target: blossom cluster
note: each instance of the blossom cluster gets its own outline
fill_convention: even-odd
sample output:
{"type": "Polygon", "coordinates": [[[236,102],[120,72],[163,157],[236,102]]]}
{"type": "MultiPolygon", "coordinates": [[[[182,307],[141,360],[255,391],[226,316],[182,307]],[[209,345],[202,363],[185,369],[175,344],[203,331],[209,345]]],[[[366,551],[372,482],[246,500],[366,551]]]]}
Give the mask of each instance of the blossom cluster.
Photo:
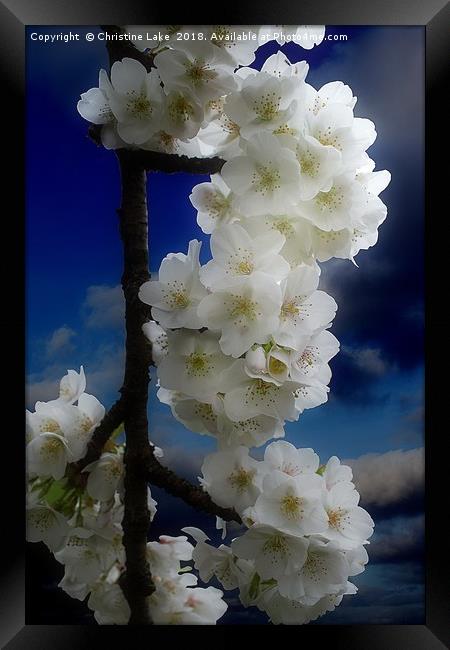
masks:
{"type": "Polygon", "coordinates": [[[233,539],[230,547],[223,544],[216,549],[200,529],[184,528],[197,542],[193,554],[194,564],[205,583],[215,577],[226,590],[239,589],[239,597],[244,606],[254,606],[266,613],[273,624],[304,624],[334,609],[346,594],[354,594],[358,590],[348,579],[362,572],[369,558],[364,547],[373,531],[373,522],[369,514],[359,506],[359,495],[352,481],[352,471],[334,456],[324,465],[320,466],[318,457],[312,449],[297,449],[287,441],[275,441],[267,446],[262,461],[254,460],[243,445],[230,451],[220,451],[207,457],[202,468],[202,485],[219,505],[235,506],[245,526],[241,534],[233,539]]]}
{"type": "MultiPolygon", "coordinates": [[[[104,147],[138,149],[205,158],[217,155],[225,161],[219,173],[194,187],[190,196],[200,229],[210,237],[211,260],[200,264],[201,243],[193,238],[186,252],[169,253],[161,263],[158,276],[140,286],[139,298],[152,307],[152,319],[142,329],[151,344],[159,382],[158,397],[189,430],[216,438],[218,451],[204,458],[201,485],[219,506],[236,509],[245,528],[228,546],[212,547],[203,531],[189,527],[182,529],[196,540],[195,548],[183,537],[150,542],[148,557],[155,587],[149,603],[155,623],[213,624],[226,610],[220,589],[196,587],[197,578],[181,563],[191,560],[205,583],[214,576],[225,589],[239,589],[241,603],[264,610],[273,623],[307,623],[338,605],[344,595],[357,591],[348,578],[363,571],[368,558],[364,547],[373,531],[373,519],[361,508],[350,470],[334,456],[322,467],[316,454],[279,439],[266,447],[263,461],[251,457],[248,450],[284,436],[285,422],[296,421],[304,410],[327,402],[331,375],[329,363],[340,347],[330,330],[337,308],[335,299],[319,288],[321,265],[334,257],[354,261],[358,252],[374,245],[388,210],[379,197],[391,179],[388,171],[377,171],[367,151],[377,137],[373,122],[355,115],[356,96],[342,81],[329,82],[317,90],[306,81],[308,66],[304,60],[293,64],[281,51],[269,57],[260,70],[251,67],[258,45],[272,38],[282,45],[288,37],[308,49],[315,42],[293,38],[303,32],[316,33],[316,45],[325,36],[323,27],[245,27],[254,38],[243,38],[239,30],[220,25],[196,29],[189,39],[181,25],[162,28],[128,27],[128,35],[146,35],[135,43],[144,54],[114,62],[110,76],[101,69],[98,86],[81,95],[77,110],[87,120],[99,126],[104,147]]],[[[51,409],[59,428],[38,433],[48,438],[30,442],[29,463],[41,491],[41,480],[62,481],[67,463],[80,457],[99,414],[81,393],[76,407],[90,419],[85,436],[73,433],[68,415],[51,409]],[[49,448],[58,450],[58,465],[49,460],[49,448]]],[[[102,499],[109,479],[100,480],[91,499],[111,517],[122,501],[118,483],[105,507],[102,499]]],[[[96,585],[115,584],[107,568],[88,585],[92,597],[96,585]]],[[[39,429],[41,406],[36,406],[34,431],[39,429]]],[[[102,457],[91,474],[112,459],[102,457]]],[[[76,517],[83,517],[85,502],[81,499],[76,517]]],[[[120,574],[120,557],[114,559],[115,574],[120,574]]],[[[95,607],[97,620],[108,616],[95,607]]],[[[111,455],[121,457],[117,445],[111,455]]]]}
{"type": "Polygon", "coordinates": [[[307,50],[324,40],[324,27],[299,26],[250,27],[214,26],[194,29],[193,35],[182,26],[128,27],[128,36],[142,38],[131,42],[138,48],[145,51],[148,56],[148,66],[128,57],[113,64],[110,79],[104,70],[100,71],[99,86],[83,93],[77,107],[80,114],[88,121],[101,126],[101,139],[105,148],[133,147],[192,156],[206,154],[215,140],[214,132],[232,131],[236,128],[222,111],[223,97],[239,88],[239,78],[234,73],[239,66],[247,66],[254,60],[256,51],[260,44],[287,36],[304,36],[298,43],[307,50]],[[242,39],[243,32],[255,38],[242,39]],[[215,129],[208,129],[214,123],[215,129]]]}
{"type": "MultiPolygon", "coordinates": [[[[78,373],[71,369],[61,380],[59,398],[48,402],[37,402],[34,412],[27,412],[27,541],[44,542],[64,569],[64,575],[59,585],[70,597],[87,602],[98,624],[128,624],[130,608],[118,581],[125,570],[125,552],[122,539],[124,461],[122,446],[112,436],[98,460],[86,466],[76,482],[71,479],[69,464],[85,456],[87,445],[104,414],[104,408],[94,396],[85,393],[86,381],[83,366],[78,373]]],[[[161,536],[158,541],[147,543],[148,558],[155,590],[149,600],[150,616],[155,623],[192,624],[214,624],[227,608],[220,589],[196,587],[197,577],[179,564],[181,560],[191,560],[193,548],[186,537],[161,536]]],[[[148,506],[152,520],[156,512],[156,503],[148,489],[148,506]]],[[[162,457],[162,450],[154,446],[155,456],[162,457]]]]}

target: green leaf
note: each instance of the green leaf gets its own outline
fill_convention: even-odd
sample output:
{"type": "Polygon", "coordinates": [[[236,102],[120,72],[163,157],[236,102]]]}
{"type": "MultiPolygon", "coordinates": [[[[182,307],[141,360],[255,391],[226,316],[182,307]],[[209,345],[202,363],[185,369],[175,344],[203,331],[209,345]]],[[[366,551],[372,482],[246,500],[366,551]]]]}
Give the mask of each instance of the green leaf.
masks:
{"type": "Polygon", "coordinates": [[[65,494],[68,488],[64,485],[62,485],[60,481],[54,481],[50,488],[45,495],[44,498],[48,505],[52,507],[54,506],[56,502],[60,500],[65,494]]]}
{"type": "Polygon", "coordinates": [[[316,472],[318,475],[322,476],[325,470],[326,466],[327,465],[321,465],[316,472]]]}
{"type": "Polygon", "coordinates": [[[255,599],[258,595],[260,582],[260,577],[256,572],[252,579],[249,588],[249,596],[251,599],[255,599]]]}

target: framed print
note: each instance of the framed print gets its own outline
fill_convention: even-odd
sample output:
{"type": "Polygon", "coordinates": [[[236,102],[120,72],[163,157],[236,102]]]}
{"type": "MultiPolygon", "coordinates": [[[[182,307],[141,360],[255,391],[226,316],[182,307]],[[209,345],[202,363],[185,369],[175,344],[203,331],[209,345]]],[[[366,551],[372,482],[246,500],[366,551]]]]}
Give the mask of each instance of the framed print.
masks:
{"type": "MultiPolygon", "coordinates": [[[[345,648],[444,648],[449,641],[442,553],[442,484],[445,456],[435,414],[446,401],[429,360],[442,358],[447,322],[441,307],[445,233],[436,224],[438,190],[445,187],[434,159],[446,117],[439,93],[443,86],[446,8],[380,3],[376,7],[320,5],[304,10],[239,11],[227,25],[192,14],[185,25],[166,25],[159,10],[95,6],[78,15],[75,7],[2,3],[2,60],[10,98],[17,98],[19,126],[5,128],[6,182],[23,251],[6,277],[24,277],[25,402],[13,407],[26,410],[25,441],[17,434],[8,452],[7,542],[1,614],[4,648],[63,647],[102,640],[102,635],[144,633],[147,624],[159,635],[200,634],[263,626],[276,636],[293,624],[310,641],[332,639],[345,648]],[[14,168],[23,143],[24,167],[14,168]],[[432,287],[425,304],[425,276],[432,287]]],[[[17,282],[7,282],[11,305],[17,304],[17,282]]],[[[13,311],[16,334],[20,311],[13,311]]]]}

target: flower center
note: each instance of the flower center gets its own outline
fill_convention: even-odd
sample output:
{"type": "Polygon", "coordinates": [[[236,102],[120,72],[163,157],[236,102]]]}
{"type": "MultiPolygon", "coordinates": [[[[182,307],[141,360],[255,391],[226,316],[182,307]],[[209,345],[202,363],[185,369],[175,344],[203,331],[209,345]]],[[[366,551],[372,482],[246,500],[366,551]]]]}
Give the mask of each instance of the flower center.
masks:
{"type": "Polygon", "coordinates": [[[186,371],[189,376],[194,377],[194,376],[199,377],[203,376],[204,377],[208,375],[212,368],[209,355],[203,352],[192,352],[186,359],[186,371]]]}
{"type": "Polygon", "coordinates": [[[303,511],[302,505],[304,501],[299,497],[292,495],[285,495],[281,501],[281,509],[284,515],[289,519],[298,519],[302,517],[303,511]]]}
{"type": "Polygon", "coordinates": [[[53,513],[49,510],[45,509],[36,509],[28,513],[28,518],[31,525],[32,525],[42,533],[44,533],[53,523],[54,517],[53,513]]]}
{"type": "Polygon", "coordinates": [[[255,187],[255,191],[259,192],[263,195],[280,188],[281,175],[280,175],[279,171],[268,165],[256,165],[256,172],[253,174],[252,183],[255,187]]]}
{"type": "Polygon", "coordinates": [[[142,94],[134,97],[132,93],[130,93],[132,96],[127,105],[128,110],[133,117],[144,119],[143,118],[150,118],[153,111],[152,104],[146,96],[142,94]]]}
{"type": "Polygon", "coordinates": [[[327,127],[326,129],[322,130],[318,130],[315,135],[316,139],[324,146],[332,146],[341,151],[341,147],[337,136],[332,133],[331,127],[327,127]]]}
{"type": "Polygon", "coordinates": [[[334,530],[339,530],[340,526],[341,526],[342,520],[346,512],[341,508],[336,509],[327,511],[329,523],[330,527],[336,529],[334,530]]]}
{"type": "Polygon", "coordinates": [[[48,438],[44,443],[41,449],[41,454],[44,458],[48,459],[52,459],[56,458],[61,451],[63,447],[62,441],[56,438],[48,438]]]}
{"type": "Polygon", "coordinates": [[[194,111],[193,107],[185,97],[179,96],[174,99],[169,103],[168,108],[168,112],[171,119],[176,122],[185,122],[192,118],[194,111]]]}
{"type": "Polygon", "coordinates": [[[275,118],[278,113],[279,109],[279,105],[282,97],[277,95],[275,91],[271,93],[267,93],[263,95],[258,99],[255,99],[253,103],[253,108],[255,112],[262,121],[269,121],[275,118]]]}
{"type": "Polygon", "coordinates": [[[246,470],[241,467],[234,472],[230,475],[228,479],[232,486],[236,489],[238,493],[242,493],[245,490],[252,484],[252,480],[256,470],[246,470]]]}
{"type": "Polygon", "coordinates": [[[214,422],[216,418],[215,414],[211,405],[212,404],[201,403],[197,403],[194,408],[194,413],[202,419],[210,422],[214,422]]]}
{"type": "Polygon", "coordinates": [[[234,296],[231,302],[231,308],[229,314],[231,318],[238,318],[242,317],[251,320],[255,319],[257,315],[257,303],[253,301],[249,298],[242,296],[234,296]]]}
{"type": "Polygon", "coordinates": [[[308,574],[313,581],[318,582],[319,578],[323,575],[327,573],[327,568],[324,559],[317,553],[312,552],[308,553],[306,561],[302,569],[302,571],[308,574]]]}
{"type": "Polygon", "coordinates": [[[342,193],[338,191],[336,187],[332,187],[328,192],[319,192],[315,200],[317,206],[323,211],[330,211],[338,209],[342,206],[343,198],[342,193]]]}
{"type": "Polygon", "coordinates": [[[279,535],[275,535],[265,542],[263,549],[263,553],[275,554],[279,554],[284,556],[288,554],[289,548],[285,538],[279,535]]]}
{"type": "Polygon", "coordinates": [[[178,281],[174,281],[167,284],[169,290],[164,292],[164,298],[170,309],[184,309],[188,307],[190,303],[190,301],[184,284],[178,281]]]}
{"type": "Polygon", "coordinates": [[[51,418],[45,418],[42,422],[39,428],[41,432],[61,433],[61,430],[59,425],[57,421],[51,418]]]}
{"type": "Polygon", "coordinates": [[[310,177],[314,177],[318,174],[320,166],[317,158],[313,156],[310,152],[306,152],[298,158],[302,173],[310,177]]]}
{"type": "Polygon", "coordinates": [[[282,320],[292,319],[299,315],[300,311],[299,307],[296,301],[293,299],[289,301],[284,302],[281,308],[281,313],[280,315],[282,320]]]}
{"type": "Polygon", "coordinates": [[[295,235],[295,230],[291,222],[287,219],[278,219],[272,223],[272,229],[276,230],[287,237],[295,235]]]}
{"type": "Polygon", "coordinates": [[[185,66],[187,78],[192,82],[194,86],[198,86],[203,83],[211,80],[217,75],[214,71],[210,69],[209,65],[200,60],[196,59],[191,63],[190,63],[185,66]]]}

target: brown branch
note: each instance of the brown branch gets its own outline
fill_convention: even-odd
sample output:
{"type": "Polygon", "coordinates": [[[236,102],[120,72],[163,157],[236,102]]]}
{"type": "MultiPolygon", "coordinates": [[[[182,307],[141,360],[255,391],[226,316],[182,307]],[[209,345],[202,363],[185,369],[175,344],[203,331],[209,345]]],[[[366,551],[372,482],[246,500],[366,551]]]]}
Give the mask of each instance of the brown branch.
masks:
{"type": "Polygon", "coordinates": [[[141,301],[138,296],[140,286],[149,279],[148,262],[148,227],[145,171],[128,156],[118,151],[122,185],[122,202],[119,210],[120,230],[124,254],[122,286],[125,299],[126,355],[124,382],[121,391],[125,404],[124,422],[126,441],[124,460],[125,465],[124,494],[123,542],[126,555],[126,574],[121,584],[131,610],[130,624],[151,624],[147,600],[153,589],[147,558],[147,535],[150,524],[150,515],[147,502],[147,485],[144,459],[151,452],[148,436],[147,408],[149,375],[148,370],[151,360],[151,350],[142,331],[142,326],[151,316],[150,307],[141,301]]]}
{"type": "Polygon", "coordinates": [[[149,483],[158,487],[164,488],[169,494],[180,498],[193,507],[197,509],[217,516],[226,521],[234,521],[241,524],[242,520],[236,511],[231,508],[224,508],[214,503],[208,493],[176,475],[173,471],[162,465],[152,453],[146,460],[147,466],[147,478],[149,483]]]}
{"type": "Polygon", "coordinates": [[[85,456],[75,464],[78,471],[80,471],[89,464],[99,459],[105,445],[114,431],[123,423],[125,410],[125,405],[123,397],[120,397],[105,415],[99,425],[95,430],[92,437],[87,446],[87,450],[85,456]]]}

